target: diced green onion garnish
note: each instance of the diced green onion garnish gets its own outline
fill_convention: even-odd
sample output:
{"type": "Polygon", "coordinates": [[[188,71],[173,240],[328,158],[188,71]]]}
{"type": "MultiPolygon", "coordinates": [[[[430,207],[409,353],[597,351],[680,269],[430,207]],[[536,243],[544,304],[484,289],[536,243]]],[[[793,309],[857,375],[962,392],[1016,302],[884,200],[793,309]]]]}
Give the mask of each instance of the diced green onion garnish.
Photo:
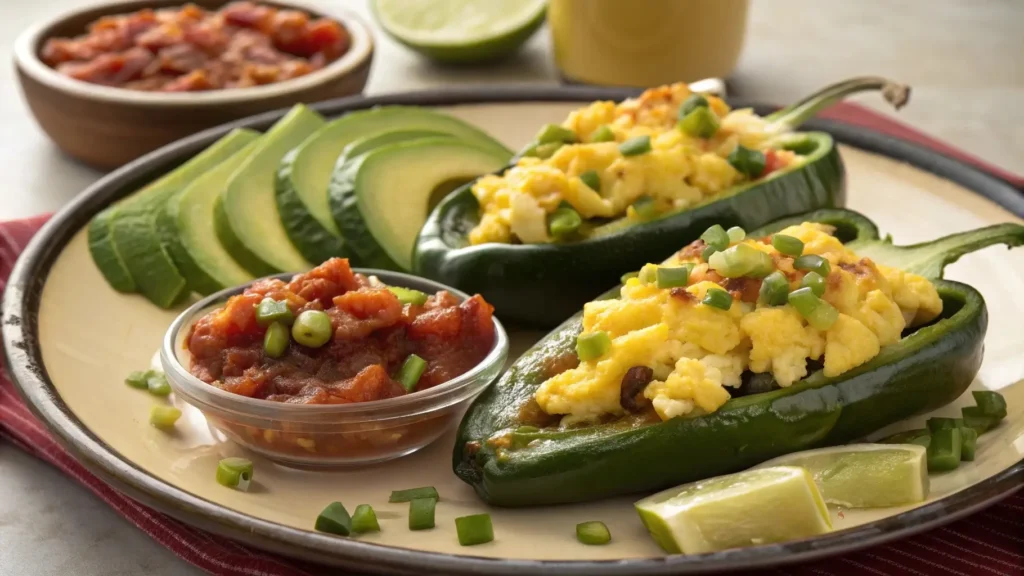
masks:
{"type": "Polygon", "coordinates": [[[739,172],[748,178],[755,179],[759,177],[764,171],[766,163],[765,155],[760,151],[747,148],[739,144],[730,154],[726,160],[739,172]]]}
{"type": "Polygon", "coordinates": [[[416,386],[427,366],[427,362],[422,358],[415,354],[410,354],[403,363],[394,379],[408,392],[412,392],[416,386]]]}
{"type": "Polygon", "coordinates": [[[964,426],[975,429],[979,435],[988,431],[997,425],[1000,419],[990,416],[984,414],[979,406],[970,406],[962,408],[964,426]]]}
{"type": "Polygon", "coordinates": [[[678,119],[681,120],[698,108],[709,108],[709,103],[705,96],[696,93],[690,95],[681,105],[678,111],[678,119]]]}
{"type": "Polygon", "coordinates": [[[804,248],[804,243],[798,238],[791,236],[779,234],[772,235],[772,245],[782,254],[796,258],[801,256],[804,248]]]}
{"type": "Polygon", "coordinates": [[[601,357],[611,348],[611,340],[608,334],[602,330],[588,334],[582,334],[577,337],[576,347],[578,358],[582,361],[587,361],[596,359],[601,357]]]}
{"type": "Polygon", "coordinates": [[[708,245],[710,246],[706,246],[701,255],[702,261],[709,262],[711,257],[717,252],[720,251],[716,247],[708,245]]]}
{"type": "Polygon", "coordinates": [[[610,531],[604,523],[599,521],[590,521],[581,523],[576,526],[576,533],[578,541],[587,545],[603,545],[609,543],[611,539],[610,531]]]}
{"type": "Polygon", "coordinates": [[[965,426],[958,429],[961,436],[961,461],[973,461],[975,457],[977,442],[979,434],[976,430],[970,427],[965,426]]]}
{"type": "Polygon", "coordinates": [[[824,278],[828,276],[831,270],[830,264],[828,260],[818,255],[802,255],[794,260],[794,269],[805,271],[814,271],[824,278]]]}
{"type": "Polygon", "coordinates": [[[703,304],[723,310],[729,310],[731,307],[733,299],[731,295],[727,291],[713,288],[708,290],[702,300],[703,304]]]}
{"type": "Polygon", "coordinates": [[[264,337],[263,348],[265,355],[271,358],[280,358],[286,351],[290,341],[290,331],[283,323],[275,322],[268,327],[264,337]]]}
{"type": "Polygon", "coordinates": [[[619,150],[622,155],[628,157],[644,154],[651,151],[651,140],[649,135],[642,135],[631,138],[623,142],[619,146],[619,150]]]}
{"type": "Polygon", "coordinates": [[[815,295],[819,297],[823,296],[826,290],[826,286],[825,279],[816,272],[810,271],[805,274],[801,282],[801,286],[810,288],[815,295]]]}
{"type": "Polygon", "coordinates": [[[701,239],[709,246],[713,247],[718,251],[727,249],[730,243],[727,231],[720,225],[716,224],[709,228],[701,235],[701,239]]]}
{"type": "Polygon", "coordinates": [[[693,267],[692,265],[682,265],[677,267],[659,266],[656,271],[656,281],[657,287],[662,289],[680,287],[685,287],[688,282],[689,275],[693,267]]]}
{"type": "Polygon", "coordinates": [[[220,460],[216,472],[216,479],[218,483],[224,486],[234,488],[243,491],[247,491],[253,476],[254,469],[252,461],[244,458],[236,457],[231,457],[220,460]]]}
{"type": "Polygon", "coordinates": [[[761,302],[770,306],[777,306],[787,304],[790,285],[788,280],[784,274],[778,270],[768,275],[762,282],[759,294],[759,298],[761,302]]]}
{"type": "Polygon", "coordinates": [[[280,322],[284,324],[289,325],[294,321],[294,316],[286,301],[276,301],[269,297],[263,299],[257,306],[255,315],[257,323],[263,327],[268,326],[275,322],[280,322]]]}
{"type": "Polygon", "coordinates": [[[129,386],[138,389],[148,389],[148,381],[149,377],[157,372],[151,370],[149,371],[132,371],[125,380],[125,383],[129,386]]]}
{"type": "Polygon", "coordinates": [[[379,532],[380,528],[375,512],[371,506],[366,504],[362,504],[357,506],[352,515],[351,520],[351,530],[356,533],[379,532]]]}
{"type": "Polygon", "coordinates": [[[927,420],[926,424],[929,430],[933,433],[939,430],[950,428],[958,428],[964,425],[962,419],[942,417],[932,417],[927,420]]]}
{"type": "Polygon", "coordinates": [[[538,144],[533,150],[533,155],[541,159],[546,159],[551,157],[565,144],[561,142],[551,142],[549,143],[538,144]]]}
{"type": "Polygon", "coordinates": [[[657,277],[657,271],[659,266],[655,264],[645,264],[638,273],[639,280],[645,284],[651,284],[656,283],[657,277]]]}
{"type": "Polygon", "coordinates": [[[415,499],[431,498],[437,500],[439,499],[439,495],[436,489],[432,486],[421,487],[409,489],[393,491],[389,498],[389,503],[398,503],[409,502],[415,499]]]}
{"type": "Polygon", "coordinates": [[[168,396],[172,390],[165,376],[162,372],[154,371],[148,371],[147,388],[150,394],[157,396],[168,396]]]}
{"type": "Polygon", "coordinates": [[[328,343],[333,335],[333,330],[330,318],[327,313],[320,310],[306,310],[298,315],[291,328],[291,336],[298,344],[312,348],[319,348],[328,343]]]}
{"type": "Polygon", "coordinates": [[[955,470],[959,465],[961,460],[962,440],[959,427],[933,430],[931,442],[927,450],[927,461],[929,471],[936,472],[955,470]]]}
{"type": "Polygon", "coordinates": [[[816,296],[810,287],[795,290],[789,294],[788,301],[807,321],[815,329],[823,331],[828,330],[838,318],[838,311],[829,303],[816,296]]]}
{"type": "Polygon", "coordinates": [[[632,272],[628,272],[624,274],[620,277],[620,284],[624,284],[630,279],[639,277],[640,271],[634,271],[632,272]]]}
{"type": "Polygon", "coordinates": [[[315,529],[318,531],[343,536],[349,536],[353,529],[353,520],[341,502],[331,502],[318,516],[315,523],[315,529]]]}
{"type": "Polygon", "coordinates": [[[172,428],[178,419],[181,417],[182,413],[179,409],[169,406],[155,406],[151,409],[149,423],[155,427],[165,429],[172,428]]]}
{"type": "Polygon", "coordinates": [[[743,276],[758,277],[764,277],[773,271],[774,263],[769,255],[747,244],[739,244],[712,254],[708,260],[709,267],[725,277],[730,278],[735,278],[743,276]]]}
{"type": "Polygon", "coordinates": [[[931,433],[926,429],[917,429],[894,434],[881,440],[880,443],[895,444],[918,444],[926,448],[930,445],[931,439],[931,433]]]}
{"type": "Polygon", "coordinates": [[[468,516],[460,517],[455,519],[455,523],[459,542],[461,546],[469,546],[491,542],[494,538],[492,522],[489,514],[477,514],[468,516]]]}
{"type": "Polygon", "coordinates": [[[726,232],[728,237],[731,244],[740,242],[744,240],[746,236],[746,233],[744,229],[738,226],[734,226],[729,228],[726,232]]]}
{"type": "Polygon", "coordinates": [[[599,143],[606,142],[610,142],[615,140],[615,135],[612,129],[608,125],[603,125],[593,132],[591,136],[591,142],[599,143]]]}
{"type": "Polygon", "coordinates": [[[536,136],[536,141],[541,144],[554,143],[571,143],[576,142],[577,138],[575,132],[562,126],[555,124],[545,124],[536,136]]]}
{"type": "Polygon", "coordinates": [[[716,114],[709,107],[700,107],[693,110],[678,122],[678,128],[684,133],[691,137],[704,139],[711,138],[718,130],[720,126],[720,122],[716,114]]]}
{"type": "Polygon", "coordinates": [[[1000,420],[1006,417],[1007,413],[1007,405],[1003,396],[997,392],[991,391],[972,391],[975,402],[983,415],[996,418],[1000,420]]]}
{"type": "Polygon", "coordinates": [[[434,528],[435,524],[435,511],[437,500],[433,498],[417,498],[410,501],[409,514],[408,522],[410,530],[421,530],[434,528]]]}
{"type": "Polygon", "coordinates": [[[412,305],[421,306],[426,303],[429,297],[426,293],[418,290],[394,286],[389,286],[388,290],[394,294],[402,305],[412,305]]]}
{"type": "Polygon", "coordinates": [[[601,192],[601,180],[599,175],[596,170],[589,170],[579,175],[579,178],[583,183],[596,192],[601,192]]]}
{"type": "Polygon", "coordinates": [[[549,232],[556,237],[565,237],[577,231],[582,224],[582,219],[579,213],[574,209],[570,207],[558,207],[549,217],[548,224],[549,232]]]}
{"type": "Polygon", "coordinates": [[[646,196],[640,196],[632,205],[632,207],[640,219],[645,220],[653,219],[659,215],[658,206],[653,198],[646,196]]]}

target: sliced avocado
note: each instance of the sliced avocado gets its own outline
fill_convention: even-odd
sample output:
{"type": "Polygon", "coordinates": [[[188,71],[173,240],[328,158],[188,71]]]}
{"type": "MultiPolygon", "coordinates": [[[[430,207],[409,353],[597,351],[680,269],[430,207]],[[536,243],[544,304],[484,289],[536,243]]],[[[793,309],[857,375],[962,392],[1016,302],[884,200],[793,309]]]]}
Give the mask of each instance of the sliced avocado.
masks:
{"type": "Polygon", "coordinates": [[[510,157],[513,153],[484,132],[455,118],[422,108],[391,106],[351,113],[326,125],[308,138],[297,148],[285,156],[278,169],[276,184],[276,198],[282,221],[290,239],[307,260],[320,262],[332,256],[345,255],[347,251],[341,234],[331,214],[327,200],[327,188],[338,157],[349,144],[361,139],[388,132],[407,131],[426,131],[450,135],[510,157]]]}
{"type": "Polygon", "coordinates": [[[255,140],[213,169],[202,175],[168,202],[167,213],[178,239],[178,245],[185,253],[190,263],[201,277],[204,288],[203,295],[251,281],[255,277],[234,259],[219,243],[215,229],[214,218],[216,201],[237,169],[248,159],[261,142],[255,140]]]}
{"type": "Polygon", "coordinates": [[[137,291],[137,286],[119,253],[113,241],[111,230],[111,222],[116,216],[118,205],[116,204],[105,209],[93,217],[88,226],[88,243],[90,252],[95,263],[110,286],[119,292],[130,293],[137,291]]]}
{"type": "Polygon", "coordinates": [[[110,222],[111,237],[116,251],[135,283],[139,292],[156,305],[166,309],[173,306],[188,294],[187,283],[176,267],[174,261],[162,245],[156,227],[156,218],[170,196],[199,176],[236,152],[259,135],[250,130],[236,130],[223,137],[208,148],[169,174],[118,206],[110,222]]]}
{"type": "Polygon", "coordinates": [[[275,200],[275,172],[283,157],[311,134],[324,125],[325,121],[318,113],[301,104],[296,106],[272,127],[260,141],[258,146],[230,178],[226,187],[215,203],[215,229],[222,246],[253,275],[262,276],[275,273],[305,270],[312,266],[290,241],[280,218],[275,200]]]}
{"type": "Polygon", "coordinates": [[[495,171],[507,164],[508,156],[503,153],[448,138],[432,138],[388,145],[359,156],[335,170],[330,189],[331,205],[335,218],[351,249],[365,266],[410,271],[415,240],[433,204],[460,185],[481,175],[495,171]]]}

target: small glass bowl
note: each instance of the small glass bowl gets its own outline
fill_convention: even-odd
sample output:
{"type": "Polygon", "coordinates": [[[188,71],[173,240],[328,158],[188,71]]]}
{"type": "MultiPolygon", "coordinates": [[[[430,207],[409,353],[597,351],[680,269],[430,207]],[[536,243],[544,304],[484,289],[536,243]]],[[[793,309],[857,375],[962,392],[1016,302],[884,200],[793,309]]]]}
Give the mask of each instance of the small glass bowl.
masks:
{"type": "MultiPolygon", "coordinates": [[[[454,424],[470,401],[485,389],[502,371],[508,352],[508,337],[500,322],[494,317],[495,341],[487,356],[472,370],[456,378],[426,390],[399,397],[360,403],[320,405],[287,404],[248,397],[228,392],[199,380],[189,372],[191,358],[184,341],[193,323],[204,314],[221,305],[231,296],[242,293],[248,284],[216,293],[194,304],[175,319],[165,335],[160,352],[161,364],[176,395],[202,412],[211,426],[242,446],[281,464],[302,467],[335,467],[378,463],[413,453],[434,441],[454,424]]],[[[378,277],[384,284],[415,289],[431,294],[444,289],[462,300],[469,297],[464,293],[430,280],[396,272],[370,269],[355,269],[358,273],[378,277]]],[[[272,276],[288,281],[294,274],[272,276]]]]}

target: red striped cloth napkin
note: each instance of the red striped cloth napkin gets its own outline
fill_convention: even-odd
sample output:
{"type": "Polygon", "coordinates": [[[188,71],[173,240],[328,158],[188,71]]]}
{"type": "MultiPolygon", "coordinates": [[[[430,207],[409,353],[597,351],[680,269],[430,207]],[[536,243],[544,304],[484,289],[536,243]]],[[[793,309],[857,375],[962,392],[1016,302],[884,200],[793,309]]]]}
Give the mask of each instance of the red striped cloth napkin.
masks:
{"type": "MultiPolygon", "coordinates": [[[[986,510],[943,527],[889,544],[808,564],[785,567],[754,573],[800,576],[824,576],[850,574],[898,575],[1007,576],[1024,576],[1024,494],[1019,492],[986,510]]],[[[216,576],[310,576],[323,573],[342,574],[337,570],[331,570],[266,553],[196,529],[135,502],[92,475],[56,442],[41,423],[28,411],[5,372],[0,377],[0,435],[27,452],[49,463],[90,490],[133,524],[186,561],[216,576]]],[[[1024,180],[992,166],[886,117],[855,105],[841,104],[829,110],[825,117],[869,128],[891,136],[913,141],[974,164],[1023,188],[1024,180]]],[[[15,260],[48,216],[0,223],[0,290],[4,287],[15,260]]]]}

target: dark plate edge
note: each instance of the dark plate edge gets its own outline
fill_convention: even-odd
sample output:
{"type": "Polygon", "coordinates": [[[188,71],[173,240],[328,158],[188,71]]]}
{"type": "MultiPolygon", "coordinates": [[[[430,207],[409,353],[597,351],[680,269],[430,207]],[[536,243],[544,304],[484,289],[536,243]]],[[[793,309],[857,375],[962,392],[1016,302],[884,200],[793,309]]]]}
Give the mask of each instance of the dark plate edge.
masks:
{"type": "MultiPolygon", "coordinates": [[[[59,212],[32,240],[13,269],[2,303],[4,351],[9,373],[29,407],[69,451],[92,472],[135,499],[191,525],[277,553],[352,569],[423,574],[426,570],[440,574],[574,574],[587,575],[696,574],[797,563],[854,551],[921,532],[977,511],[1017,491],[1024,483],[1024,460],[977,485],[920,508],[870,524],[810,540],[691,557],[676,556],[647,559],[600,561],[523,561],[451,555],[394,548],[326,536],[265,521],[227,509],[172,486],[121,459],[115,451],[82,426],[49,383],[38,347],[36,314],[45,277],[62,248],[91,216],[116,199],[189,157],[234,127],[266,128],[284,113],[278,110],[208,130],[147,155],[101,179],[59,212]]],[[[842,143],[903,161],[970,189],[1024,218],[1024,197],[1008,184],[969,165],[911,143],[833,121],[815,120],[806,129],[829,131],[842,143]]],[[[397,104],[435,106],[535,101],[566,102],[617,99],[637,93],[631,90],[572,87],[497,86],[446,91],[428,91],[367,98],[351,97],[322,103],[313,107],[324,114],[335,116],[348,111],[379,105],[397,104]]],[[[760,111],[771,110],[769,106],[754,106],[760,111]]]]}

